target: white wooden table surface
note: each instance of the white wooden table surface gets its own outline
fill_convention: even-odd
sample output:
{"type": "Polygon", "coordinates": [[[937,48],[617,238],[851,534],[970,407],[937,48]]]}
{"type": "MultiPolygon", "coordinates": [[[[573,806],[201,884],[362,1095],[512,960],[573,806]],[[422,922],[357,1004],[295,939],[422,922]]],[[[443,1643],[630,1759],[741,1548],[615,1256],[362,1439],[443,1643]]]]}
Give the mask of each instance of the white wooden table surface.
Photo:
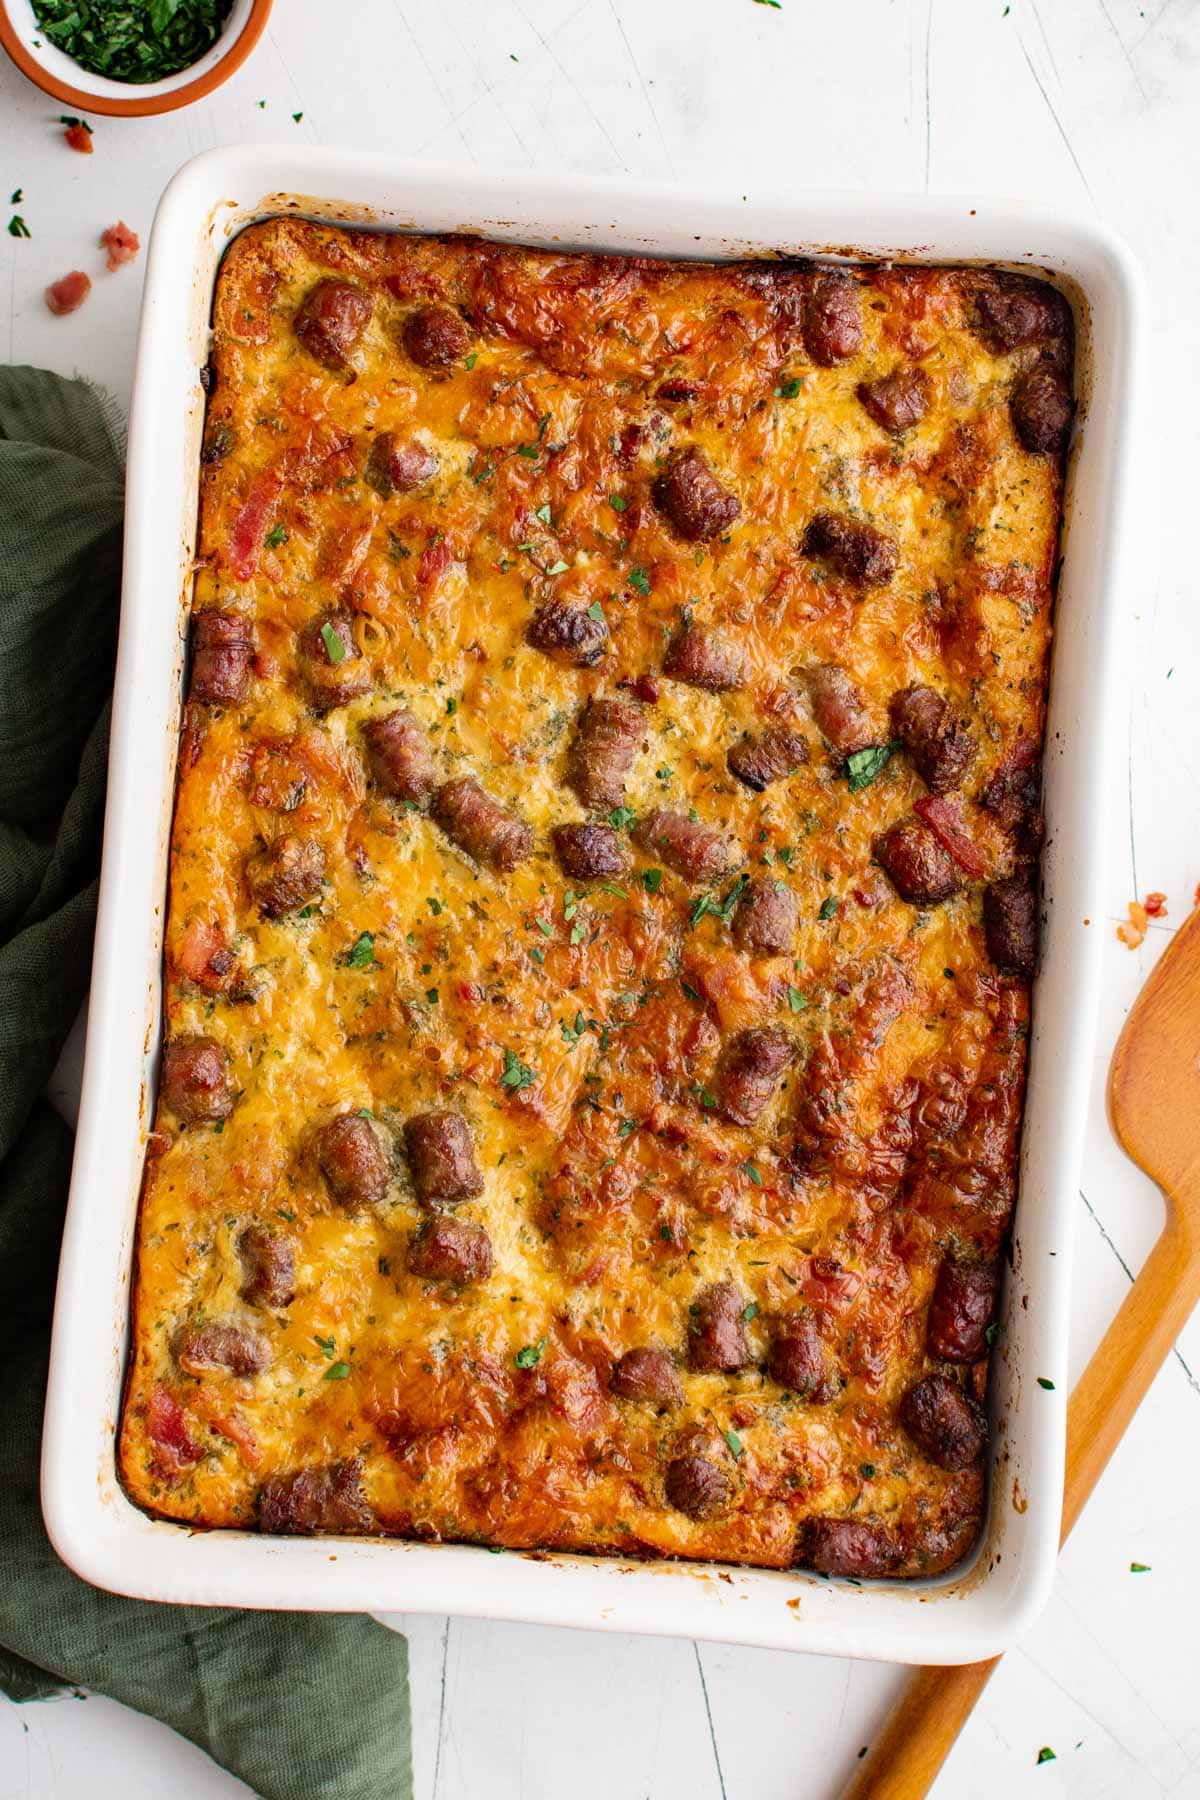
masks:
{"type": "MultiPolygon", "coordinates": [[[[93,157],[66,150],[50,104],[5,64],[0,71],[0,202],[19,187],[31,241],[0,235],[0,353],[101,380],[124,403],[130,380],[142,264],[106,275],[95,234],[119,216],[145,235],[162,185],[198,150],[239,140],[342,143],[461,163],[464,173],[496,162],[734,182],[789,175],[798,186],[1007,195],[1097,212],[1124,233],[1144,262],[1151,292],[1153,512],[1143,521],[1143,579],[1124,599],[1136,625],[1125,683],[1111,720],[1121,773],[1111,787],[1105,998],[1079,1218],[1072,1342],[1078,1367],[1090,1352],[1158,1228],[1159,1198],[1112,1147],[1101,1100],[1107,1054],[1133,994],[1200,882],[1200,565],[1196,489],[1200,460],[1200,234],[1200,0],[837,0],[435,0],[278,0],[270,31],[246,68],[206,103],[157,121],[96,123],[93,157]],[[1133,953],[1114,936],[1128,901],[1154,888],[1168,895],[1168,916],[1133,953]],[[41,298],[46,282],[77,266],[96,277],[87,307],[64,321],[50,317],[41,298]]],[[[820,1800],[833,1794],[900,1686],[898,1670],[811,1657],[436,1618],[397,1619],[410,1636],[417,1800],[820,1800]]],[[[1007,1659],[937,1785],[938,1800],[1200,1797],[1200,1711],[1195,1622],[1200,1609],[1200,1319],[1193,1319],[1064,1555],[1053,1601],[1025,1646],[1007,1659]]],[[[247,1791],[162,1728],[100,1699],[18,1708],[0,1699],[0,1800],[148,1800],[169,1794],[210,1800],[247,1791]]]]}

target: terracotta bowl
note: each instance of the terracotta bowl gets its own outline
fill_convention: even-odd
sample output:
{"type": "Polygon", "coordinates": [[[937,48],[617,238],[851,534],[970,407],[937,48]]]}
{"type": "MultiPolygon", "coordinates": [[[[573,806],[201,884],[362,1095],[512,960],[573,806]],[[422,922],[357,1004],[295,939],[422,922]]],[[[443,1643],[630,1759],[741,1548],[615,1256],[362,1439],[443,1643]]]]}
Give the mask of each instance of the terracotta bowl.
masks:
{"type": "Polygon", "coordinates": [[[20,71],[46,93],[82,112],[125,117],[140,117],[175,110],[208,95],[231,76],[250,55],[265,27],[274,0],[234,0],[226,25],[214,45],[196,63],[161,81],[141,84],[116,81],[87,70],[50,43],[37,26],[30,0],[0,0],[0,44],[20,71]]]}

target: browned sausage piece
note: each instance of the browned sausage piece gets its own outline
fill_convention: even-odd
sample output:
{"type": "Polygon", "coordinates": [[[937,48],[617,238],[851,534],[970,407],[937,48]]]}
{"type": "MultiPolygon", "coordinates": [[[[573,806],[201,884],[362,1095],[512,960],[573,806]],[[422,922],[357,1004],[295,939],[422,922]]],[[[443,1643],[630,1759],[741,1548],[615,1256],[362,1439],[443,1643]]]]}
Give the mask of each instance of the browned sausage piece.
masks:
{"type": "Polygon", "coordinates": [[[731,773],[752,791],[761,792],[775,781],[791,774],[808,761],[809,752],[807,740],[800,734],[784,726],[770,726],[757,738],[746,736],[731,748],[727,755],[727,765],[731,773]]]}
{"type": "Polygon", "coordinates": [[[607,810],[620,805],[643,731],[644,712],[635,702],[613,697],[590,698],[581,715],[567,760],[566,779],[582,805],[592,810],[607,810]]]}
{"type": "Polygon", "coordinates": [[[632,864],[628,844],[615,829],[606,825],[584,822],[563,824],[554,828],[552,838],[556,855],[561,868],[570,879],[581,881],[618,877],[626,873],[632,864]]]}
{"type": "Polygon", "coordinates": [[[384,1199],[390,1183],[389,1160],[372,1122],[360,1114],[344,1113],[331,1120],[317,1132],[315,1142],[317,1160],[333,1199],[348,1212],[355,1212],[365,1205],[376,1205],[384,1199]]]}
{"type": "Polygon", "coordinates": [[[1069,327],[1069,313],[1063,298],[1047,285],[1013,277],[1000,276],[991,278],[977,293],[973,326],[976,333],[993,352],[1003,354],[1022,346],[1065,336],[1069,327]]]}
{"type": "Polygon", "coordinates": [[[313,839],[285,835],[249,857],[246,863],[246,878],[255,902],[264,916],[271,919],[279,918],[311,901],[320,893],[325,871],[325,853],[320,843],[313,839]]]}
{"type": "Polygon", "coordinates": [[[365,480],[385,499],[394,492],[409,493],[432,480],[440,467],[438,457],[425,446],[414,440],[405,440],[391,432],[382,432],[375,438],[365,470],[365,480]]]}
{"type": "Polygon", "coordinates": [[[229,1075],[229,1060],[225,1049],[210,1036],[186,1035],[169,1040],[164,1051],[161,1081],[161,1098],[184,1126],[226,1119],[233,1110],[234,1098],[229,1075]]]}
{"type": "Polygon", "coordinates": [[[458,1288],[488,1278],[492,1268],[492,1250],[489,1235],[484,1227],[474,1222],[439,1213],[432,1216],[410,1240],[407,1262],[411,1272],[424,1279],[447,1282],[458,1288]]]}
{"type": "Polygon", "coordinates": [[[932,387],[926,372],[918,367],[900,365],[888,375],[869,382],[860,383],[856,390],[858,399],[871,418],[885,431],[895,434],[903,433],[918,424],[926,414],[932,398],[932,387]]]}
{"type": "Polygon", "coordinates": [[[349,353],[358,343],[372,315],[373,301],[369,293],[350,283],[334,279],[326,279],[317,283],[308,293],[295,315],[294,328],[297,339],[314,359],[332,370],[345,370],[349,365],[349,353]]]}
{"type": "Polygon", "coordinates": [[[749,1126],[755,1123],[771,1100],[784,1072],[793,1058],[795,1046],[789,1034],[777,1028],[762,1027],[742,1031],[731,1041],[722,1054],[714,1079],[718,1107],[724,1117],[737,1124],[749,1126]]]}
{"type": "Polygon", "coordinates": [[[232,611],[208,610],[196,616],[193,627],[190,697],[197,702],[207,704],[240,704],[249,693],[250,665],[255,649],[253,627],[247,619],[232,611]]]}
{"type": "Polygon", "coordinates": [[[688,623],[676,634],[669,645],[663,666],[666,675],[690,685],[713,692],[727,691],[742,686],[747,676],[747,663],[741,648],[712,627],[688,623]]]}
{"type": "Polygon", "coordinates": [[[660,858],[672,871],[691,882],[712,881],[731,868],[734,857],[732,847],[715,827],[690,819],[688,815],[662,808],[655,808],[645,815],[634,830],[635,840],[643,850],[660,858]]]}
{"type": "Polygon", "coordinates": [[[1037,745],[1028,740],[1020,740],[1005,759],[994,769],[979,796],[980,803],[1015,840],[1021,853],[1036,854],[1044,832],[1044,821],[1040,808],[1041,776],[1037,745]]]}
{"type": "Polygon", "coordinates": [[[745,1311],[747,1303],[744,1296],[732,1282],[722,1282],[705,1287],[691,1306],[688,1330],[688,1360],[692,1370],[708,1372],[734,1372],[747,1366],[753,1359],[746,1331],[745,1311]]]}
{"type": "Polygon", "coordinates": [[[186,1373],[199,1374],[207,1370],[222,1369],[243,1377],[260,1373],[270,1366],[272,1359],[271,1346],[262,1335],[246,1326],[227,1320],[185,1322],[174,1335],[173,1352],[177,1363],[186,1373]]]}
{"type": "Polygon", "coordinates": [[[652,495],[656,507],[680,537],[690,542],[708,541],[727,532],[742,511],[739,500],[718,482],[703,454],[692,446],[672,453],[653,484],[652,495]]]}
{"type": "Polygon", "coordinates": [[[418,308],[405,319],[401,334],[404,347],[412,361],[426,370],[441,372],[466,355],[471,342],[471,333],[461,316],[446,305],[430,304],[418,308]]]}
{"type": "Polygon", "coordinates": [[[849,275],[837,270],[827,270],[816,275],[806,296],[802,316],[802,336],[808,354],[815,363],[825,367],[834,366],[854,356],[861,347],[863,332],[860,299],[857,285],[849,275]]]}
{"type": "Polygon", "coordinates": [[[901,1403],[899,1416],[906,1431],[929,1460],[949,1471],[962,1470],[978,1460],[986,1444],[987,1426],[982,1411],[952,1376],[936,1373],[924,1378],[908,1391],[901,1403]]]}
{"type": "Polygon", "coordinates": [[[983,918],[986,946],[993,965],[1002,972],[1027,979],[1031,978],[1035,970],[1038,950],[1039,926],[1036,891],[1028,875],[1020,873],[990,884],[985,890],[983,898],[983,918]]]}
{"type": "Polygon", "coordinates": [[[997,1294],[999,1271],[994,1260],[967,1259],[948,1252],[940,1265],[930,1304],[927,1328],[927,1347],[930,1356],[943,1361],[970,1363],[981,1360],[988,1352],[987,1330],[992,1321],[997,1294]]]}
{"type": "Polygon", "coordinates": [[[901,898],[916,906],[927,907],[944,902],[958,892],[961,883],[957,867],[947,851],[919,819],[909,817],[900,821],[876,838],[873,849],[875,859],[885,871],[901,898]]]}
{"type": "Polygon", "coordinates": [[[705,1457],[693,1453],[674,1457],[665,1472],[664,1489],[669,1506],[695,1520],[702,1520],[720,1512],[728,1505],[733,1493],[733,1483],[725,1471],[705,1457]]]}
{"type": "Polygon", "coordinates": [[[773,1334],[769,1354],[769,1372],[775,1381],[800,1397],[822,1404],[834,1398],[839,1390],[829,1351],[811,1314],[803,1313],[783,1320],[773,1334]]]}
{"type": "Polygon", "coordinates": [[[323,714],[370,690],[373,679],[369,663],[360,653],[356,644],[351,616],[342,612],[331,612],[314,619],[301,634],[298,649],[300,667],[314,708],[323,714]]]}
{"type": "Polygon", "coordinates": [[[238,1243],[238,1253],[242,1271],[240,1297],[251,1304],[273,1309],[287,1307],[295,1295],[295,1253],[291,1241],[282,1234],[259,1224],[250,1224],[242,1231],[238,1243]]]}
{"type": "Polygon", "coordinates": [[[619,1397],[636,1401],[646,1401],[663,1408],[679,1406],[684,1398],[682,1384],[673,1360],[666,1350],[649,1347],[640,1347],[628,1351],[614,1363],[610,1376],[610,1390],[619,1397]]]}
{"type": "Polygon", "coordinates": [[[313,1466],[269,1478],[262,1486],[259,1497],[259,1531],[273,1535],[310,1535],[318,1533],[357,1534],[372,1532],[377,1522],[361,1486],[362,1465],[357,1459],[313,1466]]]}
{"type": "Polygon", "coordinates": [[[513,815],[490,795],[472,777],[460,777],[444,784],[434,796],[432,816],[447,836],[467,854],[499,872],[510,872],[532,852],[534,833],[526,823],[513,815]]]}
{"type": "Polygon", "coordinates": [[[754,878],[748,883],[739,900],[733,926],[733,935],[738,946],[752,955],[782,955],[791,951],[798,918],[798,904],[793,893],[783,882],[766,878],[754,878]]]}
{"type": "Polygon", "coordinates": [[[885,1576],[896,1567],[902,1556],[902,1548],[884,1526],[847,1518],[811,1517],[801,1525],[797,1549],[797,1563],[827,1575],[850,1576],[864,1578],[885,1576]]]}
{"type": "Polygon", "coordinates": [[[814,719],[831,750],[843,757],[872,743],[872,729],[859,688],[850,676],[836,664],[816,665],[807,672],[806,679],[814,719]]]}
{"type": "Polygon", "coordinates": [[[947,701],[928,686],[913,684],[893,696],[890,709],[892,726],[918,772],[933,793],[946,793],[958,785],[973,759],[974,748],[970,735],[953,713],[947,701]]]}
{"type": "Polygon", "coordinates": [[[469,1124],[461,1113],[451,1110],[437,1110],[409,1117],[404,1126],[404,1138],[415,1190],[419,1201],[428,1204],[452,1204],[477,1194],[483,1189],[483,1178],[476,1161],[474,1143],[469,1124]]]}
{"type": "Polygon", "coordinates": [[[1074,409],[1070,386],[1062,372],[1051,367],[1035,367],[1019,378],[1012,392],[1010,410],[1015,430],[1023,447],[1032,453],[1057,453],[1065,446],[1074,409]]]}
{"type": "Polygon", "coordinates": [[[392,797],[415,804],[425,801],[432,791],[436,780],[434,763],[427,735],[408,709],[401,707],[366,721],[363,733],[372,775],[377,785],[392,797]]]}
{"type": "Polygon", "coordinates": [[[526,631],[526,640],[530,646],[547,655],[560,657],[575,667],[593,667],[602,659],[609,644],[609,628],[603,616],[595,617],[588,608],[561,600],[548,600],[537,608],[526,631]]]}
{"type": "Polygon", "coordinates": [[[852,585],[862,588],[886,585],[892,580],[898,565],[898,553],[894,539],[868,524],[834,512],[820,512],[810,520],[801,543],[802,554],[811,560],[821,561],[852,585]]]}

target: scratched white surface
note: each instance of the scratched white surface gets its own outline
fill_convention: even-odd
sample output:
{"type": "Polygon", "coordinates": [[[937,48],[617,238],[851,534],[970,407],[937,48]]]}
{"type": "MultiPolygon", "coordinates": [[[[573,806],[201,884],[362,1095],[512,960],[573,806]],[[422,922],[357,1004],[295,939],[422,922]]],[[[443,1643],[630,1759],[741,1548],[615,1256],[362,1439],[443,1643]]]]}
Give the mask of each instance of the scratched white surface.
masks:
{"type": "MultiPolygon", "coordinates": [[[[1148,454],[1155,458],[1159,502],[1143,522],[1144,578],[1125,598],[1137,630],[1109,733],[1121,774],[1112,781],[1105,996],[1079,1222],[1073,1341],[1077,1364],[1087,1357],[1158,1228],[1159,1200],[1110,1143],[1101,1090],[1107,1053],[1139,983],[1200,881],[1200,566],[1194,550],[1200,443],[1200,233],[1200,0],[972,0],[671,0],[278,0],[271,30],[246,69],[208,102],[157,122],[96,122],[95,155],[85,160],[62,147],[52,105],[5,66],[0,71],[0,203],[19,186],[31,241],[0,236],[0,347],[12,359],[87,373],[128,397],[141,264],[107,276],[94,239],[118,215],[145,233],[163,183],[187,156],[224,142],[291,138],[389,149],[472,165],[552,166],[739,183],[787,171],[798,186],[1019,195],[1099,212],[1130,239],[1151,278],[1154,398],[1148,454]],[[1114,938],[1127,901],[1153,888],[1168,894],[1169,919],[1133,954],[1114,938]],[[45,282],[78,265],[97,278],[86,309],[54,321],[40,300],[45,282]]],[[[411,1642],[417,1800],[822,1800],[833,1795],[901,1684],[898,1670],[808,1657],[453,1620],[399,1619],[411,1642]]],[[[1200,1597],[1200,1320],[1193,1319],[1064,1555],[1053,1601],[1026,1645],[1006,1660],[936,1787],[937,1800],[1200,1799],[1200,1708],[1195,1627],[1200,1597]]],[[[18,1708],[0,1699],[0,1800],[156,1800],[167,1793],[211,1800],[248,1792],[161,1727],[93,1698],[18,1708]]]]}

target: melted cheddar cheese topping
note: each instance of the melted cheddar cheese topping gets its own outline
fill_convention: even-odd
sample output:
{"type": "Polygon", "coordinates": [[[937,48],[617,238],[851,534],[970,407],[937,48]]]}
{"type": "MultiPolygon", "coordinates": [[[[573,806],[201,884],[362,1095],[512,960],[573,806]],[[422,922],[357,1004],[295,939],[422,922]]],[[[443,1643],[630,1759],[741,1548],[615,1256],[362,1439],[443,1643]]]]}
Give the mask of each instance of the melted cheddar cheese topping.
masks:
{"type": "Polygon", "coordinates": [[[345,231],[277,218],[237,238],[218,276],[193,613],[223,612],[244,634],[242,696],[189,699],[182,733],[166,936],[165,1039],[215,1056],[225,1113],[160,1093],[142,1200],[121,1471],[139,1505],[190,1525],[379,1531],[413,1537],[914,1576],[960,1560],[981,1525],[984,1460],[969,1435],[985,1393],[987,1348],[949,1360],[930,1347],[930,1303],[943,1265],[995,1269],[1013,1206],[1028,1016],[1028,969],[990,956],[984,890],[1030,876],[1063,472],[1060,453],[1027,447],[1014,394],[1031,374],[1070,367],[1070,328],[1049,290],[974,270],[855,266],[825,294],[817,265],[668,264],[345,231]],[[376,777],[363,728],[401,706],[413,716],[441,784],[468,776],[533,832],[530,853],[505,870],[453,842],[427,798],[397,800],[376,777]],[[404,1126],[430,1110],[464,1118],[482,1185],[442,1213],[486,1230],[491,1272],[454,1282],[409,1266],[435,1211],[414,1185],[404,1126]],[[641,722],[618,804],[588,813],[572,789],[572,742],[590,696],[626,698],[641,722]],[[936,692],[970,745],[953,791],[932,794],[894,720],[893,697],[915,684],[936,692]],[[386,1166],[385,1192],[348,1206],[323,1167],[320,1132],[342,1114],[363,1119],[386,1166]],[[955,876],[938,904],[902,898],[876,849],[903,819],[955,876]],[[589,818],[610,828],[625,867],[613,879],[570,879],[555,856],[553,828],[589,818]],[[655,808],[719,832],[728,862],[706,880],[638,832],[655,808]],[[265,904],[253,870],[286,837],[320,847],[303,903],[265,904]],[[785,949],[761,955],[737,928],[752,883],[787,888],[796,918],[785,949]],[[717,691],[663,672],[688,625],[731,647],[739,677],[717,691]],[[690,451],[738,510],[713,531],[671,501],[663,479],[690,451]],[[729,750],[782,727],[805,759],[757,792],[730,772],[729,750]],[[768,1032],[784,1061],[739,1123],[728,1103],[730,1056],[768,1032]],[[848,676],[860,704],[858,750],[832,743],[811,683],[826,668],[848,676]],[[821,515],[881,534],[893,566],[867,570],[809,533],[821,515]],[[918,369],[919,417],[880,421],[860,389],[918,369]],[[535,647],[530,622],[557,603],[587,635],[589,654],[535,647]],[[661,1351],[657,1397],[628,1398],[613,1367],[639,1348],[661,1351]],[[455,315],[442,360],[413,358],[412,321],[432,307],[455,315]],[[774,1347],[796,1325],[821,1378],[784,1385],[774,1347]],[[297,330],[328,282],[354,288],[349,313],[297,330]],[[246,1268],[248,1227],[284,1272],[257,1297],[246,1268]],[[712,1289],[741,1352],[706,1351],[712,1289]],[[406,450],[415,485],[380,476],[383,434],[406,450]]]}

